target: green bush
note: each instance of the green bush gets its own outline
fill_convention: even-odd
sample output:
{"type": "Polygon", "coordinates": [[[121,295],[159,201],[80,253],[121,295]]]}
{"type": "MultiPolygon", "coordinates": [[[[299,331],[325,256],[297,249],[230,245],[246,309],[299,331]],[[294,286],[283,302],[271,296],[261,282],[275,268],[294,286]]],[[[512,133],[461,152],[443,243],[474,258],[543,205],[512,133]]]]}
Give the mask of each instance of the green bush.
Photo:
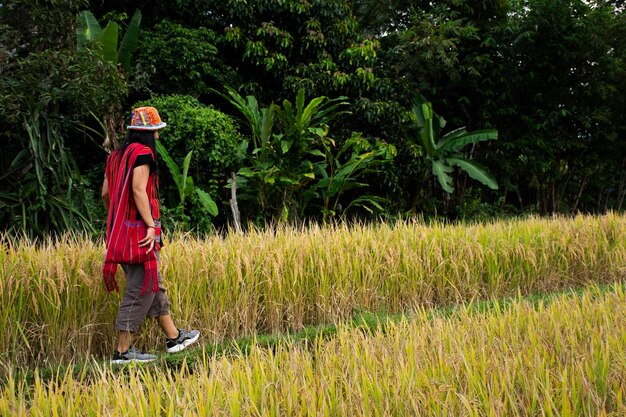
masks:
{"type": "MultiPolygon", "coordinates": [[[[244,139],[239,133],[234,120],[229,116],[209,106],[204,105],[192,96],[170,95],[155,97],[149,100],[136,103],[133,107],[144,106],[153,106],[157,108],[161,117],[168,125],[161,133],[160,139],[166,147],[175,163],[180,166],[189,151],[193,151],[189,172],[196,186],[209,193],[216,202],[228,200],[228,191],[224,189],[231,172],[238,170],[242,158],[240,149],[244,139]]],[[[161,164],[160,175],[162,196],[167,207],[176,207],[177,190],[174,183],[164,164],[161,164]]],[[[194,219],[193,224],[200,224],[201,219],[194,219]]],[[[189,213],[194,213],[194,206],[189,213]]]]}

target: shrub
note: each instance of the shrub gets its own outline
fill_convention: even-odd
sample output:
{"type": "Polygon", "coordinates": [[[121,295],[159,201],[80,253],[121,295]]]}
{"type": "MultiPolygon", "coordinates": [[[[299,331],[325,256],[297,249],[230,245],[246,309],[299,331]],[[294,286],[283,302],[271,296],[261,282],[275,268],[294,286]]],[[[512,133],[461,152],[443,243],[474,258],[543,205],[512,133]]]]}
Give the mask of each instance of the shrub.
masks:
{"type": "MultiPolygon", "coordinates": [[[[175,95],[155,97],[146,101],[136,103],[133,107],[144,106],[153,106],[157,108],[162,118],[168,125],[162,132],[160,138],[179,167],[189,151],[193,151],[189,173],[198,187],[208,192],[215,201],[223,200],[228,198],[227,193],[223,187],[227,182],[231,171],[236,171],[242,158],[239,150],[244,140],[237,129],[235,121],[229,116],[209,106],[204,105],[191,96],[175,95]],[[225,193],[221,198],[219,193],[225,193]]],[[[160,176],[166,206],[173,208],[176,204],[176,188],[169,173],[166,169],[161,169],[160,176]],[[170,197],[169,190],[173,191],[170,197]]],[[[190,212],[194,212],[193,206],[190,212]]]]}

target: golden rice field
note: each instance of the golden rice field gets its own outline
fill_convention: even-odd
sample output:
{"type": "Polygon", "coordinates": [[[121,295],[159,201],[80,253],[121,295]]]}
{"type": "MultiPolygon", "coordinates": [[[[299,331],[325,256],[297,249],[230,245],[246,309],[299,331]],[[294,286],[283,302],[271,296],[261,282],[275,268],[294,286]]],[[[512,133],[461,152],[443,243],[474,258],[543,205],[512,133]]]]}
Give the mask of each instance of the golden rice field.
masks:
{"type": "Polygon", "coordinates": [[[415,310],[409,319],[364,331],[344,327],[330,340],[317,339],[308,344],[281,343],[273,349],[253,347],[248,354],[203,356],[193,368],[168,369],[156,366],[130,367],[124,372],[100,365],[94,373],[60,373],[49,382],[36,377],[32,386],[18,377],[12,377],[2,386],[0,396],[0,415],[17,416],[320,416],[626,416],[626,294],[624,284],[616,284],[603,291],[591,286],[579,296],[560,296],[547,303],[533,305],[520,298],[510,304],[495,304],[488,311],[478,312],[469,306],[448,317],[434,317],[425,309],[415,310]]]}
{"type": "MultiPolygon", "coordinates": [[[[201,239],[179,236],[169,239],[162,253],[162,268],[175,319],[179,325],[201,329],[206,343],[239,336],[296,330],[310,324],[334,323],[350,317],[357,311],[401,312],[417,308],[428,308],[487,298],[548,292],[581,285],[610,283],[623,280],[626,270],[626,216],[611,213],[606,215],[548,219],[532,218],[471,225],[427,225],[417,222],[371,225],[315,227],[303,229],[285,228],[201,239]]],[[[47,367],[79,358],[103,358],[111,355],[114,340],[113,323],[121,296],[105,294],[100,275],[104,250],[103,243],[77,237],[35,243],[0,237],[0,376],[18,367],[47,367]]],[[[155,326],[148,324],[137,345],[148,350],[162,347],[155,326]]],[[[444,393],[449,387],[447,381],[439,387],[444,393]]],[[[344,335],[339,340],[357,337],[344,335]]],[[[136,378],[151,378],[150,373],[136,378]]],[[[460,396],[453,401],[466,401],[460,396]]],[[[472,405],[476,399],[466,399],[472,405]]]]}

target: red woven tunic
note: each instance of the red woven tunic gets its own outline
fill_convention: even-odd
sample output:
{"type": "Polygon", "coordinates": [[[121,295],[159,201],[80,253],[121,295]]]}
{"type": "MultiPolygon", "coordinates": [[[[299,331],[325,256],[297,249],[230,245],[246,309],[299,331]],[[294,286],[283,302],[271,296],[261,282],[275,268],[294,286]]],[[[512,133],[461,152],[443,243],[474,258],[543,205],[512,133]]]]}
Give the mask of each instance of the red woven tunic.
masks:
{"type": "MultiPolygon", "coordinates": [[[[154,250],[145,255],[146,249],[133,245],[128,248],[129,259],[122,262],[118,259],[114,259],[112,248],[120,248],[120,245],[129,245],[129,239],[125,232],[124,223],[138,223],[144,225],[138,213],[132,193],[132,176],[136,161],[139,156],[146,155],[154,161],[154,155],[149,147],[138,143],[130,143],[122,154],[118,151],[114,152],[108,157],[105,171],[108,182],[110,199],[109,204],[109,211],[107,220],[106,241],[107,250],[103,270],[103,277],[106,289],[110,292],[119,289],[115,277],[118,263],[142,263],[136,260],[143,259],[145,270],[145,279],[142,291],[144,294],[150,283],[154,293],[159,290],[158,284],[157,261],[155,251],[160,249],[159,237],[161,228],[157,226],[157,239],[154,250]]],[[[155,221],[160,218],[160,214],[158,194],[158,175],[153,171],[149,178],[146,191],[148,196],[152,215],[155,221]]]]}

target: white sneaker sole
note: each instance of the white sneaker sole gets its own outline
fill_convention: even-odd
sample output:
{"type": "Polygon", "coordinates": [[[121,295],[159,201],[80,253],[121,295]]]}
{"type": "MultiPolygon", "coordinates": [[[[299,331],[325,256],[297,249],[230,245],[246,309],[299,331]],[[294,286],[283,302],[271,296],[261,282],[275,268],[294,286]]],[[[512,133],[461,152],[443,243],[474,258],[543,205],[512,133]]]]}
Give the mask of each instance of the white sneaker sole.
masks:
{"type": "Polygon", "coordinates": [[[119,364],[138,363],[145,363],[152,362],[156,360],[156,358],[152,359],[125,359],[111,360],[110,363],[113,364],[119,364]]]}
{"type": "Polygon", "coordinates": [[[181,344],[179,344],[171,348],[167,348],[167,352],[170,353],[178,353],[197,341],[200,335],[200,333],[198,333],[194,338],[186,340],[181,344]]]}

